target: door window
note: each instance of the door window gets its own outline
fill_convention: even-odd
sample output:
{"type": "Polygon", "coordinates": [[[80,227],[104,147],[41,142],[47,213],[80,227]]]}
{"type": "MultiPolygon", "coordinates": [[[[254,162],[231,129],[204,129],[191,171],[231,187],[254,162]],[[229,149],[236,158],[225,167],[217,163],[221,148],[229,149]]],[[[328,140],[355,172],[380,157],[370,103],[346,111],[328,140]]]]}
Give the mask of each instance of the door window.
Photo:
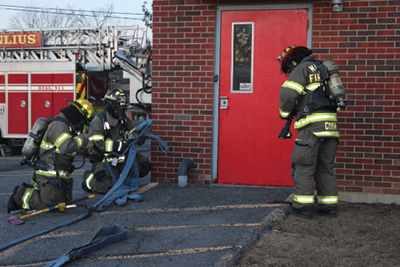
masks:
{"type": "Polygon", "coordinates": [[[253,56],[254,24],[255,23],[251,22],[232,23],[232,27],[233,52],[232,59],[232,83],[231,92],[238,92],[251,93],[253,90],[252,82],[253,84],[253,56]]]}

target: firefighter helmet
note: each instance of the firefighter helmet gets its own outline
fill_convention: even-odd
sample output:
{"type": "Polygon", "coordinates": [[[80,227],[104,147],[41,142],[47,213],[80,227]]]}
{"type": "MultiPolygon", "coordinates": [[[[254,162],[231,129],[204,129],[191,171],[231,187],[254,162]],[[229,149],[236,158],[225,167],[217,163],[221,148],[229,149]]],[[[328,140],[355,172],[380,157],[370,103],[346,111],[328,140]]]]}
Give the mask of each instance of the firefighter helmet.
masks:
{"type": "Polygon", "coordinates": [[[83,123],[89,125],[94,115],[95,111],[93,106],[88,100],[84,99],[79,99],[75,100],[77,101],[65,100],[70,106],[73,106],[80,112],[83,117],[83,123]]]}
{"type": "Polygon", "coordinates": [[[105,101],[106,105],[104,110],[108,113],[114,118],[119,119],[121,119],[126,116],[125,112],[127,108],[129,108],[127,97],[126,93],[121,89],[117,88],[108,91],[103,100],[105,101]]]}
{"type": "Polygon", "coordinates": [[[125,109],[127,106],[127,96],[123,90],[121,89],[117,88],[115,89],[109,90],[105,96],[104,99],[107,105],[111,106],[113,110],[118,109],[125,109]]]}
{"type": "Polygon", "coordinates": [[[305,57],[310,55],[312,54],[312,50],[306,47],[302,46],[290,46],[285,49],[284,50],[282,54],[277,58],[278,62],[281,64],[281,68],[282,72],[286,73],[290,73],[305,57]]]}

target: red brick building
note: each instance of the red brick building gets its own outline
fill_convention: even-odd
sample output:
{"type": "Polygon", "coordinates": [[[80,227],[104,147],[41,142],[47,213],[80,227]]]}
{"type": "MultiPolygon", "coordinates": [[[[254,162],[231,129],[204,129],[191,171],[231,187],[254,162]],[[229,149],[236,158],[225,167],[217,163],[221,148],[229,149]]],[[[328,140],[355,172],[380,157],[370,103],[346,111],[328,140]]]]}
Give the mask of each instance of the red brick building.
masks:
{"type": "Polygon", "coordinates": [[[153,132],[161,137],[170,146],[170,153],[165,155],[153,144],[151,157],[155,167],[152,173],[152,181],[176,182],[178,165],[185,158],[193,158],[195,165],[189,172],[189,183],[221,183],[290,186],[290,154],[294,139],[283,140],[276,138],[284,123],[279,117],[278,94],[280,86],[286,77],[280,73],[276,57],[289,45],[305,45],[313,49],[313,55],[321,59],[331,58],[337,63],[346,92],[347,108],[338,113],[341,136],[336,161],[336,172],[341,199],[350,201],[400,203],[400,1],[334,1],[188,0],[153,0],[153,100],[152,117],[154,121],[153,132]],[[342,2],[342,11],[333,10],[333,2],[342,2]],[[247,46],[242,43],[247,39],[247,46]]]}

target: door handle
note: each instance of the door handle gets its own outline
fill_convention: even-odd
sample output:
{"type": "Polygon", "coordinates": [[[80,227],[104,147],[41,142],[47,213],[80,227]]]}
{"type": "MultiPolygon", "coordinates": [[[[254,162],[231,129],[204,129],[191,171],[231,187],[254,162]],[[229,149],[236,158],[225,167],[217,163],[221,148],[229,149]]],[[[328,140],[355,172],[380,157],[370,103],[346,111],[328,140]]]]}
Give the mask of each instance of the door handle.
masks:
{"type": "Polygon", "coordinates": [[[228,109],[228,97],[224,96],[220,97],[220,109],[228,109]]]}

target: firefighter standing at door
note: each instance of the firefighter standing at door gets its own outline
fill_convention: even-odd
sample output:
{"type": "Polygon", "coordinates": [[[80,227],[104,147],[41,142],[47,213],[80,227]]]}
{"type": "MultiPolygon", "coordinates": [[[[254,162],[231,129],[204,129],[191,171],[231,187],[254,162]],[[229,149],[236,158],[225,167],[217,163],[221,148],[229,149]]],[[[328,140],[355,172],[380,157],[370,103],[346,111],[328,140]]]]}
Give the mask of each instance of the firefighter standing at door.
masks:
{"type": "MultiPolygon", "coordinates": [[[[25,209],[29,210],[38,209],[42,209],[54,206],[58,204],[72,200],[72,193],[73,179],[69,176],[73,169],[73,161],[77,151],[84,149],[88,142],[88,138],[83,131],[84,125],[89,125],[94,112],[94,108],[90,102],[84,99],[79,99],[75,101],[66,100],[69,106],[61,110],[59,115],[49,122],[47,129],[40,144],[39,159],[34,165],[35,169],[31,184],[24,183],[20,186],[15,187],[12,195],[8,203],[8,212],[18,209],[25,209]]],[[[26,142],[22,151],[24,157],[24,148],[30,144],[26,142]]]]}
{"type": "Polygon", "coordinates": [[[337,108],[346,106],[342,99],[344,92],[336,67],[332,60],[320,61],[310,56],[313,50],[300,46],[289,46],[278,58],[283,73],[291,74],[282,86],[280,92],[280,118],[287,120],[296,117],[294,127],[298,132],[291,158],[295,164],[293,189],[294,195],[290,209],[291,214],[307,219],[311,218],[316,203],[316,211],[322,215],[336,216],[338,204],[338,194],[336,178],[334,172],[335,155],[337,150],[339,135],[339,130],[337,122],[337,108]],[[316,187],[317,197],[314,193],[316,187]]]}

